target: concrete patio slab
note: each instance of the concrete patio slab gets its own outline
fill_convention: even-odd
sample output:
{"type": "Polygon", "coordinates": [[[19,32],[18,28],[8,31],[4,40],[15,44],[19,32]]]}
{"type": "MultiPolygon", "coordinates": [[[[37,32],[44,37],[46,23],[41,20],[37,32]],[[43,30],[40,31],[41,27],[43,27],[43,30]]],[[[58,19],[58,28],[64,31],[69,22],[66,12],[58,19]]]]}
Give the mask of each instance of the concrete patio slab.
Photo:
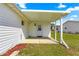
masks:
{"type": "Polygon", "coordinates": [[[59,44],[53,40],[49,39],[46,39],[38,38],[36,39],[26,39],[21,41],[21,43],[27,43],[30,44],[28,43],[33,44],[59,44]]]}

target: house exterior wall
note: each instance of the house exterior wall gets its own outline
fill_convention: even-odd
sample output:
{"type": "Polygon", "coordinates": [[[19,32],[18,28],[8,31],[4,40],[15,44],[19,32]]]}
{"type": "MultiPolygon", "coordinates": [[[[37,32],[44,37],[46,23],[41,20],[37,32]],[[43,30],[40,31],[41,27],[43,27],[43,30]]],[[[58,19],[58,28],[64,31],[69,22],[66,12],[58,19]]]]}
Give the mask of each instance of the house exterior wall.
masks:
{"type": "MultiPolygon", "coordinates": [[[[63,32],[72,33],[79,33],[79,28],[78,24],[79,26],[79,21],[68,21],[64,23],[63,26],[63,32]]],[[[57,28],[58,30],[56,31],[60,31],[60,26],[57,26],[57,28]]]]}
{"type": "Polygon", "coordinates": [[[29,23],[25,21],[24,20],[24,25],[21,25],[21,29],[22,35],[22,40],[26,39],[27,37],[28,39],[28,34],[29,36],[28,31],[29,23]]]}
{"type": "Polygon", "coordinates": [[[79,28],[78,24],[79,26],[79,21],[67,21],[69,22],[64,23],[64,32],[77,33],[79,33],[79,28]],[[66,26],[66,30],[65,28],[66,26]]]}
{"type": "Polygon", "coordinates": [[[50,37],[51,35],[51,29],[50,28],[51,26],[49,22],[33,22],[29,23],[24,20],[23,19],[24,25],[22,25],[22,19],[18,16],[20,15],[18,15],[12,10],[3,4],[0,4],[0,55],[4,54],[7,50],[13,47],[21,41],[22,39],[26,39],[28,36],[37,37],[37,29],[37,25],[41,25],[42,27],[42,36],[45,37],[50,37]],[[35,23],[36,25],[36,26],[34,25],[35,23]]]}
{"type": "Polygon", "coordinates": [[[42,29],[42,37],[50,37],[50,35],[51,31],[50,26],[51,28],[50,23],[46,22],[32,22],[29,26],[29,36],[33,37],[37,37],[38,36],[37,33],[37,26],[39,25],[43,26],[41,27],[42,29]],[[34,26],[34,24],[35,24],[35,25],[34,26]]]}
{"type": "Polygon", "coordinates": [[[44,23],[43,26],[43,37],[51,37],[51,27],[50,23],[44,23]]]}
{"type": "MultiPolygon", "coordinates": [[[[24,32],[26,32],[27,33],[27,30],[26,31],[24,31],[26,28],[22,28],[22,26],[21,26],[21,21],[22,19],[20,19],[20,17],[13,11],[11,9],[6,6],[4,4],[0,4],[0,55],[4,54],[9,49],[15,46],[17,44],[23,39],[26,37],[24,36],[24,32]],[[23,29],[25,29],[23,30],[23,29]],[[24,32],[23,31],[24,31],[24,32]]],[[[26,27],[28,27],[26,26],[26,27]]],[[[27,23],[26,23],[27,24],[27,23]]],[[[26,36],[27,36],[27,35],[26,36]]]]}

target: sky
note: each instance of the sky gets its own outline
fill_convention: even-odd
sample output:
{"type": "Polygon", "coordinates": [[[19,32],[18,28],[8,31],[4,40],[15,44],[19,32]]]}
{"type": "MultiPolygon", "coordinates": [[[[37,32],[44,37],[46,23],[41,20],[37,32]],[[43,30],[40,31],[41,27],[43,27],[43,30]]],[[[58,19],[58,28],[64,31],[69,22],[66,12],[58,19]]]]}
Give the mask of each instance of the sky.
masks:
{"type": "MultiPolygon", "coordinates": [[[[19,10],[48,10],[61,11],[72,11],[72,12],[63,18],[63,23],[69,20],[75,21],[79,21],[79,3],[27,3],[23,4],[25,3],[21,3],[19,4],[15,4],[18,6],[19,10]]],[[[60,24],[60,21],[58,19],[57,24],[60,24]]]]}
{"type": "Polygon", "coordinates": [[[21,11],[22,9],[29,10],[50,10],[63,11],[76,9],[79,9],[79,3],[24,3],[26,4],[21,3],[16,5],[18,6],[21,11]]]}

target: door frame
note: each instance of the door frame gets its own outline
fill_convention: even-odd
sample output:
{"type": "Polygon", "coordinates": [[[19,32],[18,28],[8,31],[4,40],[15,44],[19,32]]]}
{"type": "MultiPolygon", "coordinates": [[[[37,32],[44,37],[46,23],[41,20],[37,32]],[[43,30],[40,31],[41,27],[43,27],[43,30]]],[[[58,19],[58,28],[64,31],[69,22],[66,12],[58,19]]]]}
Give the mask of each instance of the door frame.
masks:
{"type": "Polygon", "coordinates": [[[43,36],[42,31],[42,25],[41,24],[37,24],[36,28],[37,27],[36,29],[37,37],[42,37],[43,36]]]}

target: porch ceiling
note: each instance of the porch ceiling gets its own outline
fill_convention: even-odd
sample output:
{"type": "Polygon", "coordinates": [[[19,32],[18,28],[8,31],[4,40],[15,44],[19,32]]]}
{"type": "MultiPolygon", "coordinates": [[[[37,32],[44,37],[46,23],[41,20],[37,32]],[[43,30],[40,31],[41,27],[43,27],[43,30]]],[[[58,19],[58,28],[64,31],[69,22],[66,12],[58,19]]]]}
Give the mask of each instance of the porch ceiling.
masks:
{"type": "Polygon", "coordinates": [[[45,21],[49,22],[57,20],[66,15],[70,13],[60,12],[33,12],[29,11],[31,12],[25,11],[22,13],[31,21],[43,21],[41,22],[45,21]]]}

